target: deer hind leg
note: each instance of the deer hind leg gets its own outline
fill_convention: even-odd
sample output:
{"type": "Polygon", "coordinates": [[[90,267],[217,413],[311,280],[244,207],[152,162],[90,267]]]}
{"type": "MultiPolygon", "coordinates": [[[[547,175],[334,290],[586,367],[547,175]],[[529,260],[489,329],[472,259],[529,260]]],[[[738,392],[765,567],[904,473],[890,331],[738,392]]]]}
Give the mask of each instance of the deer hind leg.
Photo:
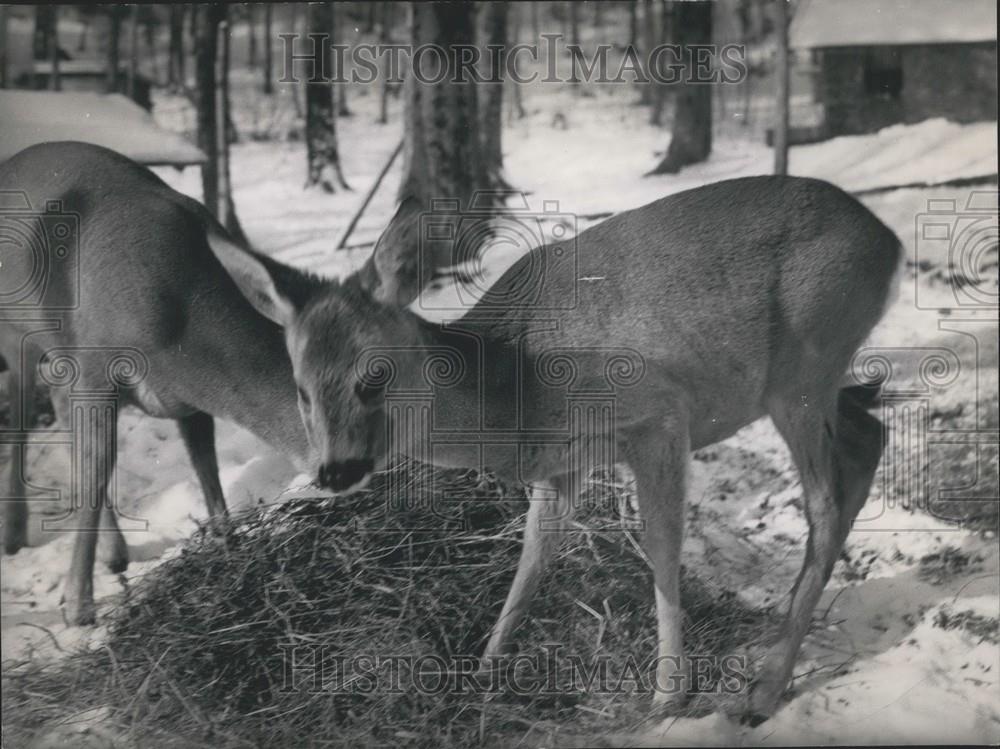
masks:
{"type": "Polygon", "coordinates": [[[214,434],[214,417],[206,412],[196,412],[190,415],[177,419],[181,435],[202,488],[210,518],[213,522],[225,518],[228,514],[219,476],[214,434]]]}
{"type": "Polygon", "coordinates": [[[93,573],[99,534],[106,530],[120,538],[120,534],[107,491],[113,475],[117,455],[115,412],[105,407],[82,407],[77,411],[78,423],[74,424],[74,445],[75,459],[81,468],[75,472],[72,489],[74,505],[73,525],[76,535],[64,599],[67,617],[71,624],[86,625],[94,623],[93,573]]]}
{"type": "MultiPolygon", "coordinates": [[[[128,547],[118,525],[114,509],[109,502],[100,515],[102,531],[98,545],[98,557],[109,571],[114,574],[124,573],[129,563],[128,547]]],[[[66,430],[73,430],[73,409],[70,399],[68,387],[51,387],[49,393],[59,428],[66,430]]],[[[55,378],[49,377],[50,382],[55,378]]],[[[47,365],[43,363],[43,368],[47,365]]]]}
{"type": "MultiPolygon", "coordinates": [[[[10,444],[6,449],[9,459],[8,491],[5,500],[3,523],[3,544],[5,553],[14,554],[27,545],[27,530],[29,515],[27,496],[27,441],[19,441],[10,444]]],[[[25,353],[25,361],[13,356],[6,357],[9,373],[9,429],[27,433],[33,425],[36,372],[36,363],[25,347],[20,347],[25,353]]]]}
{"type": "Polygon", "coordinates": [[[625,445],[627,460],[636,477],[639,511],[644,524],[643,547],[652,564],[657,618],[658,654],[654,703],[661,707],[676,707],[685,700],[687,689],[687,666],[683,651],[683,612],[680,599],[680,564],[683,536],[686,478],[690,447],[687,425],[682,420],[667,426],[646,427],[629,433],[625,445]]]}
{"type": "Polygon", "coordinates": [[[789,681],[800,645],[810,626],[813,612],[827,582],[854,520],[867,498],[882,453],[882,426],[848,391],[828,396],[826,408],[815,408],[819,401],[811,399],[807,408],[797,396],[776,402],[769,410],[776,426],[789,446],[801,477],[809,534],[804,563],[791,594],[791,606],[780,637],[767,656],[752,692],[748,720],[755,724],[770,716],[789,681]]]}
{"type": "Polygon", "coordinates": [[[522,550],[516,574],[499,618],[492,632],[483,657],[485,662],[502,655],[509,650],[513,634],[530,604],[545,569],[560,544],[568,521],[570,496],[566,478],[548,483],[533,484],[529,489],[529,508],[526,520],[522,550]]]}

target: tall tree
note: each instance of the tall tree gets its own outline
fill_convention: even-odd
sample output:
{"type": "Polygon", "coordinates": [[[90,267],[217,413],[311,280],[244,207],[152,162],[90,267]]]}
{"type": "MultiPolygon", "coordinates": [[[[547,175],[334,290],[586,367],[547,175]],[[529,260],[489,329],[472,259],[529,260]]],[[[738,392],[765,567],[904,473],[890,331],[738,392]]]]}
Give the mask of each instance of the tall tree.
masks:
{"type": "Polygon", "coordinates": [[[246,19],[248,34],[248,66],[253,69],[257,64],[257,34],[255,20],[255,6],[249,3],[246,7],[246,19]]]}
{"type": "MultiPolygon", "coordinates": [[[[522,85],[513,77],[505,76],[505,85],[508,86],[511,94],[510,101],[518,119],[523,119],[527,114],[523,101],[523,94],[522,85]]],[[[520,43],[524,4],[515,3],[511,8],[509,15],[513,23],[513,28],[509,35],[511,46],[520,43]]],[[[503,55],[506,59],[506,50],[503,55]]]]}
{"type": "Polygon", "coordinates": [[[55,26],[55,5],[37,5],[34,9],[33,50],[33,59],[37,61],[42,60],[48,60],[55,26]]]}
{"type": "Polygon", "coordinates": [[[696,63],[693,52],[688,46],[710,44],[712,36],[712,3],[704,0],[675,2],[674,11],[676,34],[675,38],[684,48],[686,81],[678,87],[671,140],[665,156],[650,174],[675,173],[685,166],[705,160],[711,151],[712,135],[712,123],[711,86],[692,82],[696,77],[696,63]]]}
{"type": "Polygon", "coordinates": [[[109,92],[117,92],[120,88],[120,47],[121,23],[124,12],[124,6],[112,5],[107,7],[109,26],[109,33],[107,67],[107,88],[109,92]]]}
{"type": "MultiPolygon", "coordinates": [[[[652,98],[650,116],[650,124],[657,126],[662,125],[662,117],[666,102],[668,85],[651,78],[649,86],[652,90],[652,98]]],[[[672,15],[673,5],[666,0],[660,0],[659,44],[671,44],[673,31],[673,19],[672,15]]]]}
{"type": "MultiPolygon", "coordinates": [[[[338,117],[348,117],[352,115],[347,102],[347,84],[339,82],[334,84],[337,112],[338,117]]],[[[343,44],[343,30],[345,26],[343,8],[343,3],[334,3],[334,24],[332,32],[332,39],[335,44],[343,44]]],[[[346,77],[347,71],[338,71],[346,77]]],[[[346,63],[346,55],[342,58],[346,63]]]]}
{"type": "Polygon", "coordinates": [[[76,52],[81,53],[87,50],[90,33],[95,17],[99,11],[97,7],[90,5],[77,5],[76,9],[81,25],[76,52]]]}
{"type": "Polygon", "coordinates": [[[7,5],[0,5],[0,88],[6,88],[7,84],[7,38],[8,22],[7,5]]]}
{"type": "MultiPolygon", "coordinates": [[[[227,73],[223,64],[221,79],[223,91],[217,92],[217,67],[219,60],[218,36],[220,24],[228,18],[228,6],[223,4],[205,4],[192,9],[198,16],[196,46],[196,90],[198,145],[208,158],[201,168],[204,203],[214,215],[219,216],[219,182],[230,183],[229,174],[220,174],[220,162],[223,169],[228,169],[226,154],[219,152],[227,147],[227,139],[220,136],[218,105],[219,95],[228,96],[227,73]]],[[[230,196],[228,200],[229,204],[224,216],[225,227],[236,240],[246,244],[246,237],[238,219],[230,196]]]]}
{"type": "Polygon", "coordinates": [[[269,95],[273,93],[273,85],[272,66],[273,62],[272,45],[273,41],[272,22],[272,16],[273,4],[269,2],[265,4],[264,31],[264,41],[263,92],[269,95]]]}
{"type": "Polygon", "coordinates": [[[186,6],[182,4],[174,4],[170,6],[169,19],[168,85],[173,93],[182,90],[186,87],[186,69],[184,35],[184,19],[186,6]]]}
{"type": "MultiPolygon", "coordinates": [[[[652,51],[656,44],[657,26],[655,19],[655,5],[654,0],[643,0],[642,7],[643,11],[641,48],[639,58],[647,78],[649,78],[648,62],[652,51]]],[[[653,86],[651,81],[641,86],[640,104],[647,105],[653,103],[653,86]]]]}
{"type": "Polygon", "coordinates": [[[776,115],[773,132],[774,161],[774,174],[787,175],[788,167],[789,94],[788,8],[788,0],[774,0],[773,4],[775,12],[775,42],[776,46],[775,69],[776,86],[775,91],[776,104],[775,109],[776,115]]]}
{"type": "Polygon", "coordinates": [[[638,40],[638,0],[629,0],[628,4],[629,8],[629,33],[628,46],[636,47],[638,40]]]}
{"type": "Polygon", "coordinates": [[[134,99],[136,88],[136,80],[138,65],[138,42],[139,10],[138,6],[129,6],[129,62],[127,70],[127,93],[129,97],[134,99]]]}
{"type": "Polygon", "coordinates": [[[508,27],[510,4],[507,0],[492,0],[485,7],[484,45],[488,51],[491,47],[498,51],[484,56],[485,67],[484,76],[488,82],[482,87],[482,105],[480,109],[480,126],[484,167],[491,183],[498,187],[506,188],[507,184],[503,177],[502,137],[502,115],[508,27]],[[492,71],[498,80],[491,80],[487,77],[492,71]],[[489,70],[495,63],[496,71],[489,70]]]}
{"type": "Polygon", "coordinates": [[[322,78],[331,73],[329,54],[329,45],[334,27],[334,10],[331,2],[316,2],[308,5],[308,27],[311,34],[325,34],[323,40],[313,38],[313,76],[306,81],[306,114],[307,186],[318,186],[328,192],[335,192],[337,188],[349,189],[342,173],[337,142],[335,105],[333,87],[322,78]]]}
{"type": "Polygon", "coordinates": [[[572,45],[572,61],[570,82],[574,84],[579,84],[580,80],[578,76],[578,66],[581,60],[580,41],[579,10],[579,3],[570,1],[568,11],[570,27],[569,44],[572,45]]]}
{"type": "MultiPolygon", "coordinates": [[[[453,256],[454,244],[441,247],[444,256],[422,250],[419,234],[420,216],[431,209],[433,200],[446,199],[455,201],[459,210],[468,210],[475,194],[491,187],[483,161],[476,82],[469,76],[457,76],[459,45],[475,44],[474,7],[466,1],[410,4],[411,43],[415,49],[427,44],[445,50],[447,55],[426,55],[415,60],[405,85],[404,172],[398,195],[399,208],[375,247],[374,252],[359,275],[360,281],[380,299],[389,303],[407,304],[418,296],[422,285],[443,268],[471,258],[453,256]]],[[[480,246],[461,249],[475,253],[480,246]]]]}
{"type": "MultiPolygon", "coordinates": [[[[380,85],[379,95],[380,99],[378,122],[382,124],[388,123],[388,101],[393,85],[389,80],[389,63],[387,55],[381,55],[379,61],[380,69],[379,73],[380,85]]],[[[387,0],[383,0],[379,5],[380,26],[379,41],[383,46],[391,43],[391,33],[393,22],[394,3],[387,0]]]]}
{"type": "MultiPolygon", "coordinates": [[[[35,62],[42,61],[49,61],[51,67],[48,75],[47,86],[53,90],[58,90],[60,86],[57,27],[57,5],[40,5],[35,7],[34,14],[33,49],[33,58],[35,62]]],[[[42,77],[40,73],[36,73],[35,88],[42,88],[42,77]]]]}

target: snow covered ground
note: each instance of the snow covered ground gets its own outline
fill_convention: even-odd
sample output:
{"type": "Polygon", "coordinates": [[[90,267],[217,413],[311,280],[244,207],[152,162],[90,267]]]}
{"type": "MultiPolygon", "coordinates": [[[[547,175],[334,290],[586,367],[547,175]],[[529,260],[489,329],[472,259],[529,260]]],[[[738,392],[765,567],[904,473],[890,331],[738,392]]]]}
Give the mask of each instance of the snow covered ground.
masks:
{"type": "MultiPolygon", "coordinates": [[[[1000,653],[996,633],[1000,563],[994,530],[965,529],[903,506],[883,485],[880,475],[817,613],[818,624],[804,646],[791,701],[771,720],[756,729],[739,729],[718,716],[666,721],[652,731],[607,740],[649,744],[848,744],[1000,741],[1000,653]]],[[[583,229],[609,213],[641,205],[663,195],[724,178],[770,172],[772,153],[759,142],[717,141],[711,159],[674,176],[643,178],[669,140],[667,131],[647,125],[645,110],[628,106],[622,92],[600,89],[594,98],[578,98],[565,91],[526,94],[527,118],[508,122],[504,133],[508,181],[525,191],[533,210],[554,199],[583,229]],[[569,129],[553,126],[555,113],[563,113],[569,129]]],[[[806,532],[797,480],[786,449],[766,420],[699,454],[694,463],[685,564],[703,569],[711,557],[714,576],[753,603],[781,600],[798,572],[806,532]]],[[[231,151],[236,208],[249,237],[259,248],[288,263],[333,276],[345,276],[366,260],[370,246],[334,253],[331,245],[402,134],[398,116],[388,125],[374,124],[375,93],[351,99],[356,116],[338,121],[346,177],[355,190],[332,195],[304,190],[305,158],[302,142],[241,140],[231,151]]],[[[896,303],[869,343],[895,352],[902,393],[917,371],[907,355],[935,347],[955,352],[963,374],[929,390],[941,425],[960,432],[997,430],[996,311],[953,308],[945,263],[936,255],[933,264],[911,266],[896,303]]],[[[117,489],[133,563],[122,579],[98,569],[95,594],[104,600],[160,562],[206,515],[175,425],[127,411],[120,420],[117,489]]],[[[938,120],[792,149],[792,173],[821,177],[855,191],[996,175],[997,123],[962,125],[938,120]]],[[[4,660],[36,651],[43,658],[82,638],[99,641],[101,631],[66,628],[57,609],[71,542],[70,535],[41,529],[36,521],[30,548],[0,562],[4,660]]],[[[219,460],[229,508],[270,501],[305,477],[253,436],[228,423],[217,430],[219,460]]],[[[916,228],[929,199],[953,198],[962,209],[972,191],[994,186],[910,188],[868,195],[863,200],[898,233],[915,263],[923,258],[916,228]]],[[[951,463],[971,459],[980,484],[996,490],[996,438],[992,445],[965,447],[961,456],[940,445],[929,448],[934,488],[951,488],[951,463]]],[[[278,108],[257,97],[237,106],[237,124],[242,134],[287,132],[287,104],[278,108]]],[[[400,165],[396,165],[350,242],[372,242],[390,218],[400,165]]],[[[29,461],[36,485],[67,488],[67,449],[36,448],[29,461]]],[[[194,127],[189,105],[180,98],[160,97],[156,117],[179,132],[194,127]]],[[[170,185],[200,198],[197,171],[159,170],[170,185]]],[[[487,275],[498,274],[524,247],[487,253],[487,275]]],[[[37,502],[33,520],[58,517],[63,502],[37,502]]],[[[989,277],[977,287],[997,293],[989,277]]],[[[996,227],[996,213],[985,213],[987,225],[996,227]]],[[[996,278],[995,229],[991,275],[996,278]]]]}

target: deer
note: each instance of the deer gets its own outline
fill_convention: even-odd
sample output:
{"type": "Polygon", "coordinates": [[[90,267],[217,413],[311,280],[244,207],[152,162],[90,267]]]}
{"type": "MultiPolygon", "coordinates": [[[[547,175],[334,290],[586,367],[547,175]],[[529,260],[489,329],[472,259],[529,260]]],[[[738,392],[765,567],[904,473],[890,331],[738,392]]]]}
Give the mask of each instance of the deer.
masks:
{"type": "MultiPolygon", "coordinates": [[[[298,408],[292,368],[282,329],[250,303],[211,250],[212,241],[232,242],[225,230],[200,203],[177,192],[148,169],[109,149],[77,142],[58,142],[31,146],[0,165],[0,199],[13,198],[0,205],[1,263],[4,290],[38,288],[37,295],[0,299],[0,352],[8,364],[12,437],[6,440],[10,456],[3,524],[3,550],[11,555],[26,545],[31,487],[26,470],[26,437],[34,418],[34,389],[40,361],[46,359],[57,417],[65,429],[72,425],[72,392],[105,393],[113,387],[118,406],[133,406],[154,417],[175,420],[203,492],[211,522],[218,523],[227,513],[215,452],[214,417],[221,417],[243,426],[300,464],[308,461],[309,449],[298,408]],[[56,202],[60,215],[75,217],[79,230],[68,252],[59,257],[54,239],[37,251],[10,238],[27,237],[23,229],[53,219],[41,211],[56,202]]],[[[101,421],[86,404],[79,408],[83,428],[98,430],[99,438],[83,442],[74,458],[83,465],[71,487],[76,535],[63,600],[68,621],[77,625],[94,624],[93,574],[99,536],[101,558],[115,574],[128,568],[128,547],[118,525],[108,490],[116,458],[112,415],[101,421]]]]}
{"type": "Polygon", "coordinates": [[[883,424],[865,408],[874,400],[866,385],[845,385],[850,362],[890,303],[904,254],[895,234],[855,198],[827,182],[797,177],[761,176],[723,181],[672,195],[609,218],[569,240],[543,243],[517,260],[461,317],[448,323],[431,323],[410,308],[377,297],[361,275],[326,282],[276,265],[228,241],[213,243],[217,256],[259,312],[283,328],[306,433],[318,464],[318,483],[335,491],[357,490],[399,454],[444,466],[488,467],[502,480],[528,486],[529,504],[517,571],[483,653],[483,664],[504,656],[567,526],[588,469],[597,460],[618,460],[632,468],[644,531],[642,541],[653,571],[657,634],[655,709],[670,710],[682,705],[690,680],[684,655],[679,577],[689,453],[722,440],[767,415],[787,444],[800,476],[809,531],[802,565],[781,628],[735,712],[753,726],[772,716],[790,680],[796,657],[853,521],[866,501],[883,449],[883,424]],[[610,392],[614,407],[605,418],[571,418],[566,414],[574,392],[610,392]],[[414,410],[405,408],[409,392],[431,398],[431,427],[415,428],[414,410]]]}

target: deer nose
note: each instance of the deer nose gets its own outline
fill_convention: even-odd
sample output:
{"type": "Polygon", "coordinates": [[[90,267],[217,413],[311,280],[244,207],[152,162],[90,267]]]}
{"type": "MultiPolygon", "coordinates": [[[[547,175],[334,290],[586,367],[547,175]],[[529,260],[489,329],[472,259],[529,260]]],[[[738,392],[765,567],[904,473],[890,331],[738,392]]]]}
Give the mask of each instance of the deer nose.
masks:
{"type": "Polygon", "coordinates": [[[337,491],[343,491],[353,487],[363,480],[373,471],[374,461],[370,459],[362,459],[327,463],[320,468],[318,474],[318,481],[321,486],[337,491]]]}

